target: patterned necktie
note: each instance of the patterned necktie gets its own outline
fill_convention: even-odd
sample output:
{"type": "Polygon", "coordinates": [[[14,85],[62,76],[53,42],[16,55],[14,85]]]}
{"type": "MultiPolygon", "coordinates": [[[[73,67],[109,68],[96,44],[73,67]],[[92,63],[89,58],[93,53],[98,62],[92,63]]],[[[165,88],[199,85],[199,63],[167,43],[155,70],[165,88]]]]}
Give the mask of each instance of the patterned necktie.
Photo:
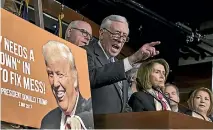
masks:
{"type": "Polygon", "coordinates": [[[167,106],[165,101],[163,101],[163,96],[159,91],[158,94],[158,98],[161,102],[162,104],[163,110],[167,110],[167,106]]]}
{"type": "MultiPolygon", "coordinates": [[[[123,95],[123,85],[122,81],[118,81],[120,82],[117,82],[119,87],[119,91],[122,97],[123,95]]],[[[109,60],[110,64],[111,63],[115,62],[114,57],[110,57],[109,60]]]]}

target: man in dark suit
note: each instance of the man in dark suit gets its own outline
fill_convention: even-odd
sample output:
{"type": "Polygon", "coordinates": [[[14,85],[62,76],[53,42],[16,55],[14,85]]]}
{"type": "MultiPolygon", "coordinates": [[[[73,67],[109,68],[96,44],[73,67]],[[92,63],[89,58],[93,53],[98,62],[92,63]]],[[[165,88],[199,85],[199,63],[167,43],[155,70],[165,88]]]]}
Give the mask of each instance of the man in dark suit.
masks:
{"type": "Polygon", "coordinates": [[[43,54],[45,61],[48,76],[49,80],[52,90],[53,94],[55,97],[59,107],[49,112],[42,120],[41,125],[41,129],[59,129],[61,130],[73,128],[76,129],[90,129],[94,128],[93,123],[93,117],[91,99],[87,100],[82,97],[79,91],[78,82],[78,76],[76,68],[74,61],[74,58],[70,50],[67,46],[62,43],[54,41],[50,41],[43,46],[43,54]]]}
{"type": "Polygon", "coordinates": [[[159,52],[155,50],[154,46],[161,42],[156,42],[148,43],[144,45],[135,53],[129,57],[122,60],[118,60],[115,58],[120,52],[123,46],[129,39],[128,34],[129,36],[129,29],[128,24],[126,18],[118,15],[110,15],[103,20],[100,28],[99,39],[98,43],[91,44],[83,47],[87,52],[90,81],[91,91],[92,97],[93,111],[96,114],[116,113],[125,112],[131,111],[131,108],[127,104],[128,95],[128,91],[129,85],[126,79],[127,79],[126,72],[134,68],[135,64],[140,62],[152,56],[156,56],[159,52]]]}
{"type": "Polygon", "coordinates": [[[164,94],[169,98],[167,99],[171,99],[170,102],[170,104],[172,111],[177,112],[183,113],[185,112],[185,108],[183,108],[179,107],[178,103],[180,102],[179,91],[179,90],[175,84],[167,83],[166,85],[165,83],[165,87],[164,94]]]}
{"type": "Polygon", "coordinates": [[[88,42],[92,40],[92,29],[89,23],[88,23],[84,21],[79,20],[75,20],[71,22],[67,28],[65,35],[65,40],[66,40],[78,46],[82,46],[87,45],[90,43],[88,42]]]}
{"type": "MultiPolygon", "coordinates": [[[[79,98],[76,110],[75,115],[79,116],[82,120],[83,121],[86,128],[90,129],[94,128],[93,126],[93,122],[92,107],[91,100],[86,100],[81,96],[79,96],[79,98]]],[[[42,120],[41,127],[41,129],[60,129],[61,125],[61,122],[62,112],[60,108],[61,107],[58,107],[48,113],[42,120]]]]}

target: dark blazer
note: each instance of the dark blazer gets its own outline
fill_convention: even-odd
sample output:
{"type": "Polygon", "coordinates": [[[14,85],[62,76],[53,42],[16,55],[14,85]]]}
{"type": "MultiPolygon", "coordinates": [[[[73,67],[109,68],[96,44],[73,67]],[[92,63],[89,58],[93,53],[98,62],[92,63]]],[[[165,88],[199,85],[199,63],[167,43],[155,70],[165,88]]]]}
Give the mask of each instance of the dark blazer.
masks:
{"type": "MultiPolygon", "coordinates": [[[[79,97],[77,106],[75,114],[76,115],[80,117],[84,123],[85,127],[88,129],[92,129],[94,128],[93,117],[92,108],[92,104],[91,99],[88,100],[84,99],[79,93],[79,97]]],[[[62,112],[60,108],[58,107],[51,111],[46,115],[45,116],[42,120],[41,125],[41,129],[60,129],[61,117],[62,112]]]]}
{"type": "MultiPolygon", "coordinates": [[[[133,93],[129,100],[129,102],[128,102],[130,107],[133,109],[131,110],[135,112],[150,111],[156,111],[154,100],[153,96],[152,96],[149,94],[143,91],[141,91],[133,93]]],[[[167,100],[168,104],[169,102],[165,96],[163,97],[167,100]]]]}
{"type": "MultiPolygon", "coordinates": [[[[187,110],[187,112],[186,110],[184,114],[191,116],[192,116],[192,111],[191,110],[187,110]]],[[[211,120],[213,123],[213,118],[210,116],[208,116],[211,120]]]]}
{"type": "Polygon", "coordinates": [[[187,107],[179,106],[178,107],[178,112],[181,113],[186,114],[184,113],[189,110],[188,109],[187,107]]]}
{"type": "Polygon", "coordinates": [[[129,85],[126,79],[126,73],[125,75],[124,65],[123,61],[119,61],[117,60],[113,63],[109,63],[109,62],[100,46],[99,47],[98,43],[93,43],[83,47],[87,52],[88,65],[91,90],[92,99],[93,111],[94,114],[118,113],[126,111],[131,111],[131,110],[130,106],[129,108],[127,103],[128,97],[128,89],[129,85]],[[123,97],[119,91],[120,87],[119,89],[118,81],[122,81],[123,85],[123,89],[122,93],[123,97]]]}

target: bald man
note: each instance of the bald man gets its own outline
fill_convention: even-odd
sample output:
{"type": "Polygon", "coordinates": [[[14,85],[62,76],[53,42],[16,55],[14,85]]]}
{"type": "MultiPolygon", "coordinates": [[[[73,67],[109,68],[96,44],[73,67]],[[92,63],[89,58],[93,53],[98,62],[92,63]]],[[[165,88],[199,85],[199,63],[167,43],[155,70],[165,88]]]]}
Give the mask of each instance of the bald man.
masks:
{"type": "Polygon", "coordinates": [[[66,40],[78,46],[81,46],[88,45],[90,40],[92,40],[92,29],[89,23],[88,23],[84,21],[76,20],[77,21],[72,21],[69,25],[66,31],[65,37],[65,41],[66,40]]]}

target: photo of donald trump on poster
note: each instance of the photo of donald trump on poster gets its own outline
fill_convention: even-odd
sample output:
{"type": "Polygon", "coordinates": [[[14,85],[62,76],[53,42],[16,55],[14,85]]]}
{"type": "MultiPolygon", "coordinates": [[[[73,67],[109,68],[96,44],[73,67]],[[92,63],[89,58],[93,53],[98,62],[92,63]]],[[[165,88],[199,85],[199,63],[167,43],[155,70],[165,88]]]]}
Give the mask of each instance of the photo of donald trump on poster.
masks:
{"type": "Polygon", "coordinates": [[[57,41],[50,41],[44,45],[42,50],[44,59],[45,60],[46,70],[50,85],[54,96],[58,105],[58,107],[52,110],[44,116],[41,122],[41,129],[58,129],[62,130],[69,129],[93,129],[94,127],[93,119],[92,106],[91,98],[87,99],[83,98],[79,90],[78,74],[74,60],[74,57],[69,47],[64,44],[57,41]]]}

